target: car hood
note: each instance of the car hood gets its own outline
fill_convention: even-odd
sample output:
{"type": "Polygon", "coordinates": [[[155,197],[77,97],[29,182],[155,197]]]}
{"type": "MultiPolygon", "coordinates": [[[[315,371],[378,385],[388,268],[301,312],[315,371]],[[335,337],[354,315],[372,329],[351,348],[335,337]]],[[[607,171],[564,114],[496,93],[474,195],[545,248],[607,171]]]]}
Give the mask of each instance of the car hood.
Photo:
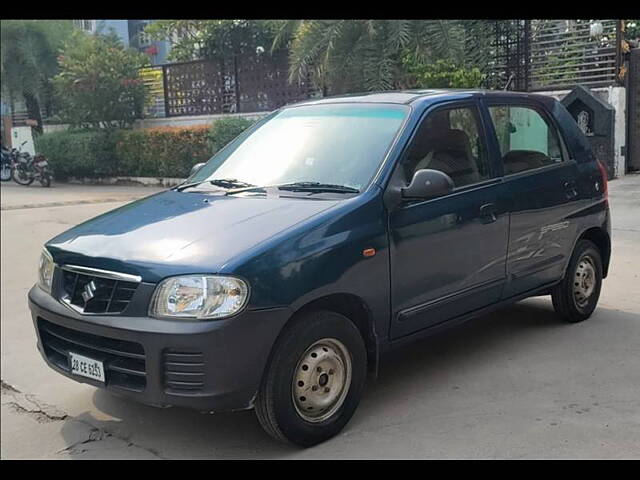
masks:
{"type": "Polygon", "coordinates": [[[275,235],[335,205],[339,201],[270,197],[248,197],[179,192],[170,190],[131,203],[94,218],[75,227],[50,240],[46,245],[56,263],[79,265],[139,275],[144,281],[155,282],[164,277],[183,273],[220,272],[228,262],[260,245],[275,235]]]}

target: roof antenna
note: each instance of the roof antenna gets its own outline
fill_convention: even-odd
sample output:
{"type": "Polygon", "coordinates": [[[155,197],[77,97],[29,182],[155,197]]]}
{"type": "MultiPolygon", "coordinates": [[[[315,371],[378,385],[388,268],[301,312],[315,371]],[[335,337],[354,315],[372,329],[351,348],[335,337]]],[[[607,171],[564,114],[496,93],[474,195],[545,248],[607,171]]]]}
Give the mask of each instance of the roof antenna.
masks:
{"type": "Polygon", "coordinates": [[[512,72],[506,84],[503,89],[505,91],[507,91],[513,80],[515,76],[512,72]]]}

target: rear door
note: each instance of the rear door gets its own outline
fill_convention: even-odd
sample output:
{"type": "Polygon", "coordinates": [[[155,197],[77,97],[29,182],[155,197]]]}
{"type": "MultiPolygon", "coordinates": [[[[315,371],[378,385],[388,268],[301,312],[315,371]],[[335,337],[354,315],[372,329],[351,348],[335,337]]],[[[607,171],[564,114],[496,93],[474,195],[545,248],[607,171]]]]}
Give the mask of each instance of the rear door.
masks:
{"type": "Polygon", "coordinates": [[[488,122],[493,132],[493,141],[497,143],[503,178],[499,200],[500,206],[509,212],[509,235],[507,259],[507,281],[502,297],[506,298],[535,289],[561,278],[566,260],[570,254],[576,226],[570,217],[575,210],[578,197],[577,164],[570,156],[554,119],[541,104],[524,102],[517,99],[496,99],[486,100],[488,122]]]}

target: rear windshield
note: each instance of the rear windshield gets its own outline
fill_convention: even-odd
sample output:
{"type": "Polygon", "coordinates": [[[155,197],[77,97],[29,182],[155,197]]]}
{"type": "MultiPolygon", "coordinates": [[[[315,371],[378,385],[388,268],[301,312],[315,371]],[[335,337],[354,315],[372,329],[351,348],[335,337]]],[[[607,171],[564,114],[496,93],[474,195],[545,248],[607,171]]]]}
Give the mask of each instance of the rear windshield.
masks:
{"type": "Polygon", "coordinates": [[[233,179],[253,185],[263,186],[297,182],[315,182],[342,185],[362,190],[370,183],[408,114],[409,108],[403,105],[379,104],[330,104],[295,107],[282,110],[248,133],[239,137],[227,147],[212,157],[189,181],[193,182],[220,179],[233,179]]]}

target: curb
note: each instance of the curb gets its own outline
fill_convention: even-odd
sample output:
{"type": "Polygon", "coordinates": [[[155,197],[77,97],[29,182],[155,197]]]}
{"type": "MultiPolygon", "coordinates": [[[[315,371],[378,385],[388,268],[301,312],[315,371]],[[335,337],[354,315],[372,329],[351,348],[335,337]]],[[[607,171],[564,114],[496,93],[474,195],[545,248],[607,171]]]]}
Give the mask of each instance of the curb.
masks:
{"type": "Polygon", "coordinates": [[[136,196],[116,197],[112,197],[96,199],[79,200],[65,201],[24,204],[0,206],[0,210],[4,211],[11,210],[27,209],[64,206],[70,206],[84,204],[93,204],[132,201],[145,197],[138,195],[136,196]]]}
{"type": "Polygon", "coordinates": [[[150,186],[171,187],[179,184],[183,182],[186,178],[170,177],[137,177],[118,176],[114,177],[69,177],[65,183],[76,184],[112,185],[137,185],[150,186]]]}

